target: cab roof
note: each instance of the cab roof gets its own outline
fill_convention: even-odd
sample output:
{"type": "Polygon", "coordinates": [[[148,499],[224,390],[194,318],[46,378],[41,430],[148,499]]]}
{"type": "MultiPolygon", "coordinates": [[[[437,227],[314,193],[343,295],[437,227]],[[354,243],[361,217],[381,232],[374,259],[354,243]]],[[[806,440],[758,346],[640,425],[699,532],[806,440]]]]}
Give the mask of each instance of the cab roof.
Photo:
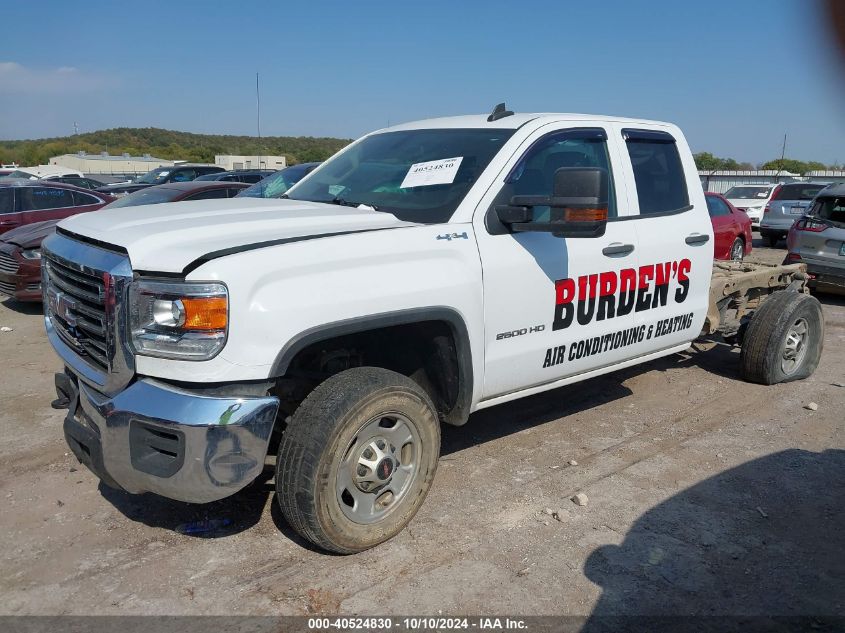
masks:
{"type": "Polygon", "coordinates": [[[540,122],[565,120],[584,121],[619,122],[637,124],[670,125],[665,122],[641,119],[634,119],[616,116],[567,113],[517,113],[488,122],[488,115],[467,115],[427,119],[400,124],[386,128],[381,131],[392,131],[422,129],[463,128],[508,129],[517,129],[529,122],[536,120],[541,120],[540,122]]]}

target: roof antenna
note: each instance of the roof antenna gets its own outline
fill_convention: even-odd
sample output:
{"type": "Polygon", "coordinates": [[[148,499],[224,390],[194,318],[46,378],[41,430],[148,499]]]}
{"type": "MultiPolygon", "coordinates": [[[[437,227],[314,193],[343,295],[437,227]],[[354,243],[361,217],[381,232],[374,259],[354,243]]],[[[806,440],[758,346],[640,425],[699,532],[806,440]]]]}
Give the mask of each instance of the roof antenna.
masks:
{"type": "Polygon", "coordinates": [[[503,102],[495,106],[492,113],[488,116],[487,121],[492,122],[497,120],[508,116],[512,116],[515,112],[507,110],[504,102],[503,102]]]}

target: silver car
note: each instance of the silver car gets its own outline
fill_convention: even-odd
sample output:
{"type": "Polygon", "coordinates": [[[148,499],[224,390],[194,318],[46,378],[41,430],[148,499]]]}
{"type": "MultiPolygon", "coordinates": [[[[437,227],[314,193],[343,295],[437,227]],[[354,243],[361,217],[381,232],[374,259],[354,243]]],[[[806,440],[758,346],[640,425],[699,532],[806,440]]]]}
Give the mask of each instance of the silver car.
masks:
{"type": "Polygon", "coordinates": [[[780,239],[785,238],[794,221],[805,214],[809,208],[814,197],[831,183],[815,183],[796,182],[779,185],[775,190],[770,200],[765,206],[760,225],[760,234],[768,246],[774,247],[780,239]]]}
{"type": "Polygon", "coordinates": [[[845,183],[829,186],[820,192],[813,202],[807,214],[796,221],[788,233],[787,243],[788,253],[785,263],[803,262],[807,265],[808,271],[813,277],[811,285],[823,290],[845,292],[845,183]]]}

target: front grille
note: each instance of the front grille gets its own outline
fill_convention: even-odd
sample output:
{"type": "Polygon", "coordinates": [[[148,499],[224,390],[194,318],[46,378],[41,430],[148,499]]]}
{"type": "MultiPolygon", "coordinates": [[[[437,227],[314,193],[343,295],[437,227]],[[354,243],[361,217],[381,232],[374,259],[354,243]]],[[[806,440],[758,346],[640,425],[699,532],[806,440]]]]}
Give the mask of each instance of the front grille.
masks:
{"type": "Polygon", "coordinates": [[[56,331],[66,344],[92,365],[104,371],[108,371],[110,352],[109,348],[108,321],[106,308],[108,273],[95,274],[80,271],[53,257],[45,257],[42,263],[45,267],[49,287],[47,295],[49,312],[56,331]]]}
{"type": "Polygon", "coordinates": [[[0,281],[0,293],[10,296],[13,296],[15,289],[15,284],[0,281]]]}
{"type": "Polygon", "coordinates": [[[5,252],[0,252],[0,272],[11,274],[17,273],[19,268],[18,262],[9,254],[5,252]]]}

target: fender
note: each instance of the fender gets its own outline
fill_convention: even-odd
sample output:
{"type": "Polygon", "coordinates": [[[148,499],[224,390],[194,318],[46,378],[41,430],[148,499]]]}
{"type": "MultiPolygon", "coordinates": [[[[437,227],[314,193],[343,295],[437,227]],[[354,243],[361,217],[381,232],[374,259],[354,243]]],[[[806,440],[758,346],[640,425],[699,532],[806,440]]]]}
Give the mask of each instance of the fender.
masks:
{"type": "Polygon", "coordinates": [[[276,357],[270,374],[271,378],[281,377],[286,373],[293,358],[301,351],[315,343],[340,336],[368,331],[386,327],[433,321],[441,321],[448,324],[455,340],[459,382],[456,402],[452,410],[446,413],[444,421],[451,425],[460,426],[467,422],[471,409],[473,382],[473,372],[472,355],[467,327],[463,318],[455,309],[444,306],[434,306],[408,309],[359,317],[321,325],[304,331],[290,339],[276,357]]]}

